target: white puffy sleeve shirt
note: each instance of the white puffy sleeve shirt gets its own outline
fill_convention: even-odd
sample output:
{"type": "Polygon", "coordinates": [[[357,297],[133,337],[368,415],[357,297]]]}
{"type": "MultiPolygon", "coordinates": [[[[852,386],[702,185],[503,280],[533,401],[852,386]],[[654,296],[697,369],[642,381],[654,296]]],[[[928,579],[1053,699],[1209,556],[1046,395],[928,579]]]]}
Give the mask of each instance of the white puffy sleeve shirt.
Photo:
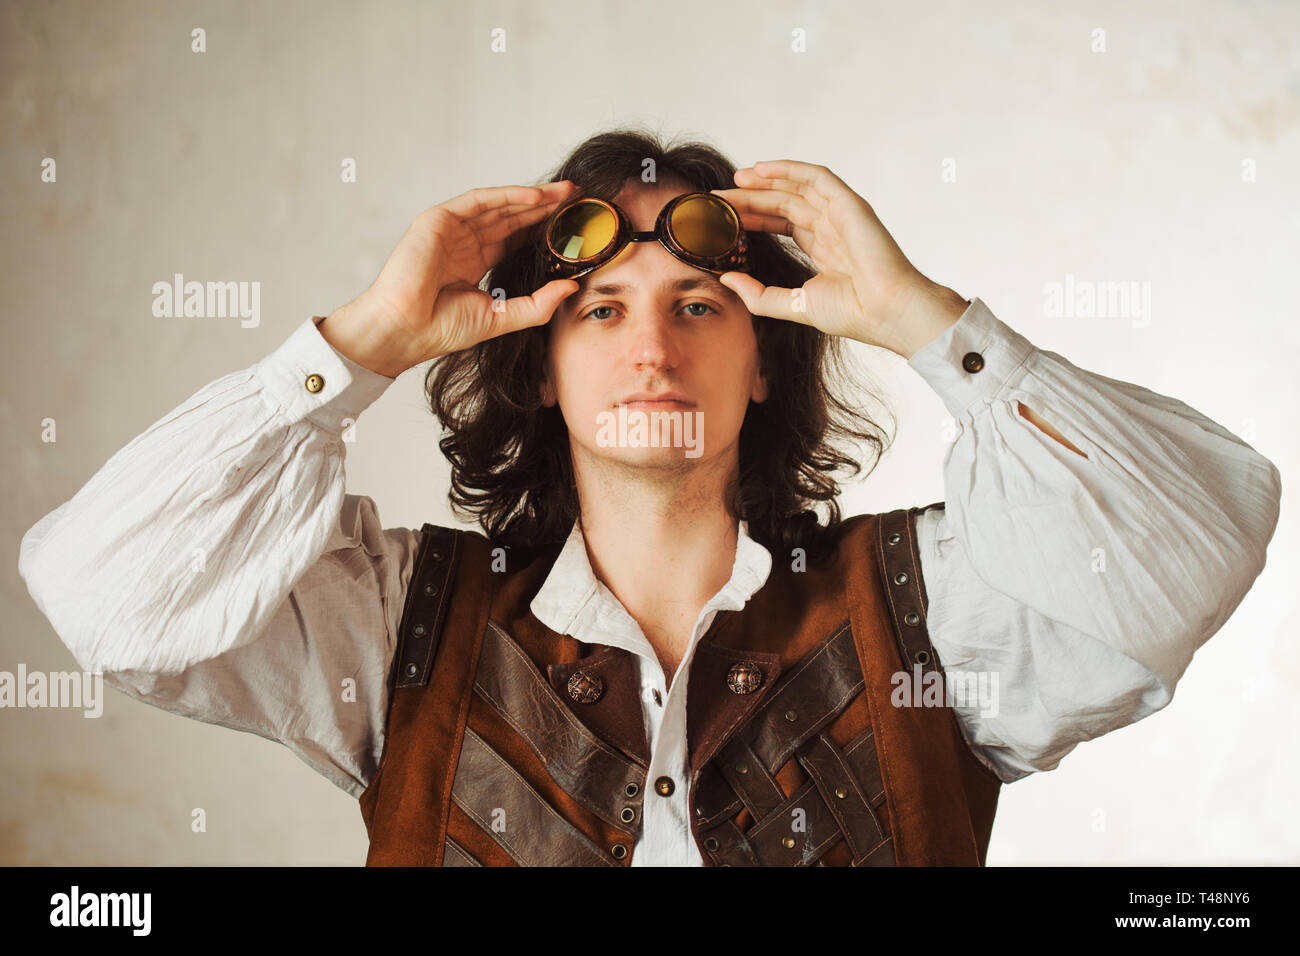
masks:
{"type": "MultiPolygon", "coordinates": [[[[307,319],[277,349],[256,365],[213,381],[114,455],[73,498],[41,519],[22,540],[19,570],[40,609],[83,669],[103,672],[110,686],[169,711],[278,740],[345,791],[358,797],[374,776],[383,747],[388,672],[419,534],[413,529],[383,527],[371,498],[344,494],[345,428],[393,382],[342,357],[307,319]],[[313,374],[325,383],[314,393],[305,384],[313,374]]],[[[942,398],[960,431],[944,462],[945,508],[925,511],[917,522],[931,639],[945,669],[999,671],[999,714],[982,718],[976,705],[954,708],[973,751],[1006,781],[1053,767],[1078,743],[1138,720],[1167,704],[1194,651],[1223,625],[1258,576],[1278,517],[1281,476],[1270,462],[1225,429],[1176,400],[1077,368],[1055,353],[1039,350],[998,320],[977,297],[957,323],[908,361],[942,398]],[[1017,400],[1036,411],[1088,456],[1076,455],[1018,414],[1017,400]],[[961,359],[972,350],[984,357],[981,372],[966,373],[961,359]],[[1095,572],[1097,548],[1105,554],[1105,572],[1095,572]]]]}

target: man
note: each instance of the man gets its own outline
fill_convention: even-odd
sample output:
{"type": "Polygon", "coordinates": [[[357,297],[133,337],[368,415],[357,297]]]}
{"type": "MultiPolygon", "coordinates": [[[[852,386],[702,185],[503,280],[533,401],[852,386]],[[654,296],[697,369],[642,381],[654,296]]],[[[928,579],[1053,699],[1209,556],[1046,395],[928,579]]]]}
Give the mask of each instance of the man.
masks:
{"type": "Polygon", "coordinates": [[[582,144],[545,187],[472,191],[418,217],[369,290],[322,321],[305,324],[265,362],[212,384],[118,455],[75,499],[28,532],[19,566],[38,602],[83,666],[101,666],[112,685],[161,707],[281,740],[362,802],[374,863],[652,865],[983,863],[1000,783],[1055,766],[1073,746],[1164,707],[1194,650],[1223,624],[1258,574],[1277,518],[1278,471],[1232,435],[1176,401],[1074,368],[912,267],[865,202],[827,169],[787,160],[738,171],[696,146],[668,150],[633,134],[606,134],[582,144]],[[837,521],[827,408],[792,396],[824,392],[823,358],[846,337],[897,352],[936,386],[962,431],[945,465],[946,504],[837,521]],[[404,369],[433,358],[429,397],[446,430],[455,505],[478,513],[487,535],[382,528],[370,501],[342,495],[342,430],[404,369]],[[582,190],[607,194],[640,236],[580,280],[539,281],[541,226],[582,190]],[[713,273],[647,236],[676,196],[709,189],[734,205],[751,237],[754,267],[713,273]],[[623,411],[699,413],[702,454],[601,440],[604,413],[623,411]],[[946,670],[999,677],[997,699],[900,700],[895,692],[946,670]],[[800,276],[763,232],[790,235],[816,268],[800,276]],[[181,559],[192,542],[207,542],[210,573],[186,574],[181,559]],[[833,504],[825,528],[798,519],[817,501],[833,504]],[[87,559],[79,537],[93,529],[101,545],[87,559]],[[1097,547],[1121,567],[1096,573],[1097,547]],[[655,182],[641,181],[642,157],[655,159],[655,182]],[[147,559],[157,574],[132,574],[147,559]]]}

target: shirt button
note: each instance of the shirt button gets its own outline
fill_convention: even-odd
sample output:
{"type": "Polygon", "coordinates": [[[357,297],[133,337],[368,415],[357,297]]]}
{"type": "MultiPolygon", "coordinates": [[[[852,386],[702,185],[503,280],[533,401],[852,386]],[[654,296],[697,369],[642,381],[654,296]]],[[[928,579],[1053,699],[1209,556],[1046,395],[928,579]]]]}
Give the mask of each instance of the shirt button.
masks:
{"type": "Polygon", "coordinates": [[[671,796],[675,789],[675,785],[672,779],[667,776],[661,776],[655,782],[655,789],[658,794],[665,797],[671,796]]]}
{"type": "Polygon", "coordinates": [[[308,391],[312,393],[318,393],[324,388],[325,382],[323,376],[312,372],[305,380],[305,386],[308,391]]]}
{"type": "Polygon", "coordinates": [[[965,354],[962,361],[963,368],[970,373],[978,373],[984,366],[984,360],[980,353],[972,351],[965,354]]]}

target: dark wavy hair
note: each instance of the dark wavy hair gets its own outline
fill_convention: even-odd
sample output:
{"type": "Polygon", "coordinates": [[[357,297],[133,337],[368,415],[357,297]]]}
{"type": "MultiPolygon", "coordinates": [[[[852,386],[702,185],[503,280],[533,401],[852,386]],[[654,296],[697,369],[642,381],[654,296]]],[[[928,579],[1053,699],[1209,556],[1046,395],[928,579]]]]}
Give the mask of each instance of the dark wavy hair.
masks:
{"type": "MultiPolygon", "coordinates": [[[[431,410],[443,427],[439,446],[451,464],[450,504],[457,517],[477,520],[492,544],[504,546],[528,559],[562,546],[580,512],[567,431],[559,406],[542,406],[540,389],[549,342],[549,323],[493,338],[435,360],[426,375],[425,391],[431,410]]],[[[779,557],[801,547],[812,564],[831,554],[840,520],[836,474],[870,473],[894,438],[837,393],[852,379],[840,339],[803,324],[757,316],[753,319],[760,365],[768,384],[767,400],[749,404],[739,436],[739,477],[729,493],[734,512],[747,521],[749,534],[779,557]],[[869,458],[856,459],[841,446],[856,441],[869,458]],[[826,524],[819,523],[818,506],[827,511],[826,524]]],[[[642,129],[620,128],[596,134],[577,146],[545,181],[570,180],[578,187],[574,192],[611,200],[631,181],[681,180],[694,189],[735,188],[735,166],[713,147],[699,141],[664,143],[658,135],[642,129]]],[[[531,294],[547,283],[541,247],[545,220],[513,235],[505,255],[479,283],[484,291],[501,289],[510,298],[531,294]]],[[[749,230],[748,272],[766,285],[798,289],[817,272],[792,239],[749,230]]]]}

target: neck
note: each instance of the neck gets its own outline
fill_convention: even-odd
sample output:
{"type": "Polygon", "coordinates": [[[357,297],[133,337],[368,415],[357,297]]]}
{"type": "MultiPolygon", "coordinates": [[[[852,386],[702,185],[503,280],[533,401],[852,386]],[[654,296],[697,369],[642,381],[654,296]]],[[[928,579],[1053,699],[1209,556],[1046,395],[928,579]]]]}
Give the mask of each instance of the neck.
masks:
{"type": "Polygon", "coordinates": [[[575,448],[574,461],[583,535],[593,572],[613,593],[652,640],[651,630],[668,631],[691,628],[702,606],[730,579],[736,552],[739,520],[728,506],[725,493],[738,474],[738,449],[734,445],[728,453],[704,462],[660,468],[633,466],[585,457],[575,448]]]}

